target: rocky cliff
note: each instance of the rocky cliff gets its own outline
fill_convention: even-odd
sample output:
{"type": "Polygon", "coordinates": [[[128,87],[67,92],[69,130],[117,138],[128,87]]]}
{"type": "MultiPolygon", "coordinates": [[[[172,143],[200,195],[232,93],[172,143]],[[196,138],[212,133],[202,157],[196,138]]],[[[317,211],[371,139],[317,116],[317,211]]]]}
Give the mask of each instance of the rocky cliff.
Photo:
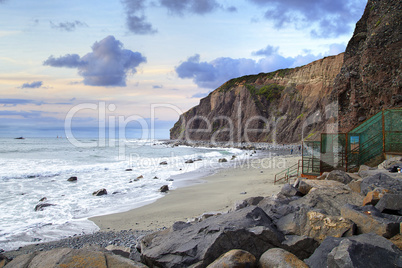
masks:
{"type": "Polygon", "coordinates": [[[170,132],[171,139],[187,140],[271,142],[286,143],[296,143],[306,138],[311,139],[318,138],[321,132],[347,131],[368,117],[383,109],[402,105],[400,63],[401,41],[401,1],[381,1],[369,0],[364,14],[357,24],[354,34],[349,43],[345,53],[325,58],[297,68],[279,70],[275,72],[241,77],[230,80],[201,100],[200,104],[182,115],[170,132]]]}
{"type": "Polygon", "coordinates": [[[339,100],[339,125],[341,131],[347,131],[354,127],[356,123],[365,119],[373,115],[383,108],[388,108],[402,105],[401,60],[402,40],[401,42],[402,32],[402,2],[393,0],[377,1],[369,0],[362,18],[357,23],[353,36],[349,42],[345,52],[344,61],[341,71],[335,80],[334,88],[332,95],[332,100],[339,100]]]}

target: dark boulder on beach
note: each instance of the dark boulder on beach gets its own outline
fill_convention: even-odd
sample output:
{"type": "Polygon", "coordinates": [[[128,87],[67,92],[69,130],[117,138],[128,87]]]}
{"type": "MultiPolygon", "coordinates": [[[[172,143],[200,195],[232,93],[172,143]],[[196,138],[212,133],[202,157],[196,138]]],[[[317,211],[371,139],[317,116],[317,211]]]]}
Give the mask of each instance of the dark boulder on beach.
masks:
{"type": "Polygon", "coordinates": [[[168,164],[167,161],[164,161],[160,162],[160,165],[167,165],[168,164]]]}
{"type": "Polygon", "coordinates": [[[47,197],[44,197],[40,199],[39,202],[43,202],[47,200],[47,197]]]}
{"type": "Polygon", "coordinates": [[[34,210],[37,211],[44,211],[42,210],[46,207],[52,206],[56,206],[53,204],[47,203],[44,203],[36,205],[34,210]]]}
{"type": "Polygon", "coordinates": [[[184,162],[187,164],[190,163],[194,163],[194,160],[190,159],[184,162]]]}
{"type": "Polygon", "coordinates": [[[72,176],[74,177],[69,177],[71,178],[67,179],[67,181],[72,182],[76,182],[77,181],[77,177],[76,176],[72,176]]]}
{"type": "Polygon", "coordinates": [[[92,193],[92,195],[97,196],[107,195],[107,190],[103,188],[103,189],[98,190],[92,193]]]}
{"type": "Polygon", "coordinates": [[[228,162],[226,158],[222,158],[217,161],[220,163],[228,162]]]}
{"type": "Polygon", "coordinates": [[[163,185],[160,189],[159,191],[163,193],[167,192],[168,190],[169,192],[169,188],[168,185],[163,185]]]}
{"type": "Polygon", "coordinates": [[[249,252],[258,258],[267,250],[271,248],[280,246],[284,238],[283,234],[278,231],[272,221],[265,213],[262,209],[253,206],[229,213],[211,217],[199,222],[191,224],[181,224],[179,228],[171,228],[151,234],[141,240],[141,258],[144,263],[152,267],[187,267],[197,263],[200,267],[204,267],[210,264],[223,254],[233,249],[241,249],[249,252]]]}

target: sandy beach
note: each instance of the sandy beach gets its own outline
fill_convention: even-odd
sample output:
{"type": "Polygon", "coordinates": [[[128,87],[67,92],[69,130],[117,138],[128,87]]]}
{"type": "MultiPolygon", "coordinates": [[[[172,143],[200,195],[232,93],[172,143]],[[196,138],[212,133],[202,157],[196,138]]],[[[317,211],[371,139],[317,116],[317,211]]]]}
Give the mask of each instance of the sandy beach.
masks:
{"type": "Polygon", "coordinates": [[[176,221],[187,221],[204,214],[202,213],[225,211],[233,207],[236,202],[243,200],[249,197],[262,196],[269,196],[277,193],[281,188],[284,182],[274,185],[274,178],[275,174],[297,163],[301,156],[277,156],[273,157],[265,157],[254,159],[247,163],[228,163],[229,168],[223,168],[213,175],[203,178],[201,183],[169,191],[165,196],[148,205],[125,212],[90,218],[103,231],[115,230],[116,231],[133,229],[138,230],[154,230],[158,228],[169,227],[176,221]]]}

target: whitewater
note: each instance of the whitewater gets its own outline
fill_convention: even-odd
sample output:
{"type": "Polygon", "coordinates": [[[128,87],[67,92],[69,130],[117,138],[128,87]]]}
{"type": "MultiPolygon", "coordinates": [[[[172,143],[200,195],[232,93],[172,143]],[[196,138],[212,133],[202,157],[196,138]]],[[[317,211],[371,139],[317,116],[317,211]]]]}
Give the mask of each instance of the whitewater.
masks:
{"type": "Polygon", "coordinates": [[[51,241],[79,234],[92,233],[100,229],[87,218],[125,211],[142,206],[164,196],[159,190],[161,186],[166,185],[173,189],[194,183],[196,179],[214,172],[225,164],[218,161],[221,157],[229,160],[234,154],[238,159],[249,157],[249,151],[232,148],[208,148],[181,146],[173,146],[162,141],[127,140],[110,140],[105,144],[96,140],[84,139],[74,143],[64,138],[32,138],[22,139],[0,138],[0,208],[2,212],[0,218],[0,249],[9,250],[28,244],[51,241]],[[107,195],[95,196],[91,193],[103,188],[107,190],[107,195]],[[40,204],[52,204],[40,211],[35,211],[35,207],[40,204]],[[76,182],[66,181],[71,177],[78,177],[76,182]],[[193,163],[184,163],[188,160],[193,160],[193,163]],[[159,164],[166,161],[166,165],[159,164]]]}

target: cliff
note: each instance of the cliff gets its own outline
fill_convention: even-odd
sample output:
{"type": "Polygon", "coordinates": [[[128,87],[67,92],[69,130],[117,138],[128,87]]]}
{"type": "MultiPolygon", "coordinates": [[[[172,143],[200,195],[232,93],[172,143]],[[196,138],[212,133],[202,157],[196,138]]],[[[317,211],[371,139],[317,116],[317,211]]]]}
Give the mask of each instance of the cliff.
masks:
{"type": "Polygon", "coordinates": [[[369,0],[363,15],[357,24],[354,33],[344,53],[319,60],[298,68],[279,70],[275,72],[241,77],[230,80],[201,100],[199,105],[182,114],[170,132],[171,139],[187,140],[271,142],[286,143],[295,143],[305,139],[317,139],[321,132],[347,131],[368,117],[383,109],[402,105],[400,63],[401,41],[401,1],[382,1],[369,0]]]}
{"type": "Polygon", "coordinates": [[[340,72],[335,81],[331,99],[335,100],[339,100],[339,123],[340,131],[347,131],[353,128],[357,122],[361,121],[375,114],[382,109],[396,107],[402,105],[401,72],[400,68],[401,64],[401,56],[402,44],[401,42],[402,30],[401,24],[402,20],[402,2],[393,0],[377,1],[369,0],[362,18],[357,23],[353,36],[349,42],[345,52],[344,63],[340,72]]]}

